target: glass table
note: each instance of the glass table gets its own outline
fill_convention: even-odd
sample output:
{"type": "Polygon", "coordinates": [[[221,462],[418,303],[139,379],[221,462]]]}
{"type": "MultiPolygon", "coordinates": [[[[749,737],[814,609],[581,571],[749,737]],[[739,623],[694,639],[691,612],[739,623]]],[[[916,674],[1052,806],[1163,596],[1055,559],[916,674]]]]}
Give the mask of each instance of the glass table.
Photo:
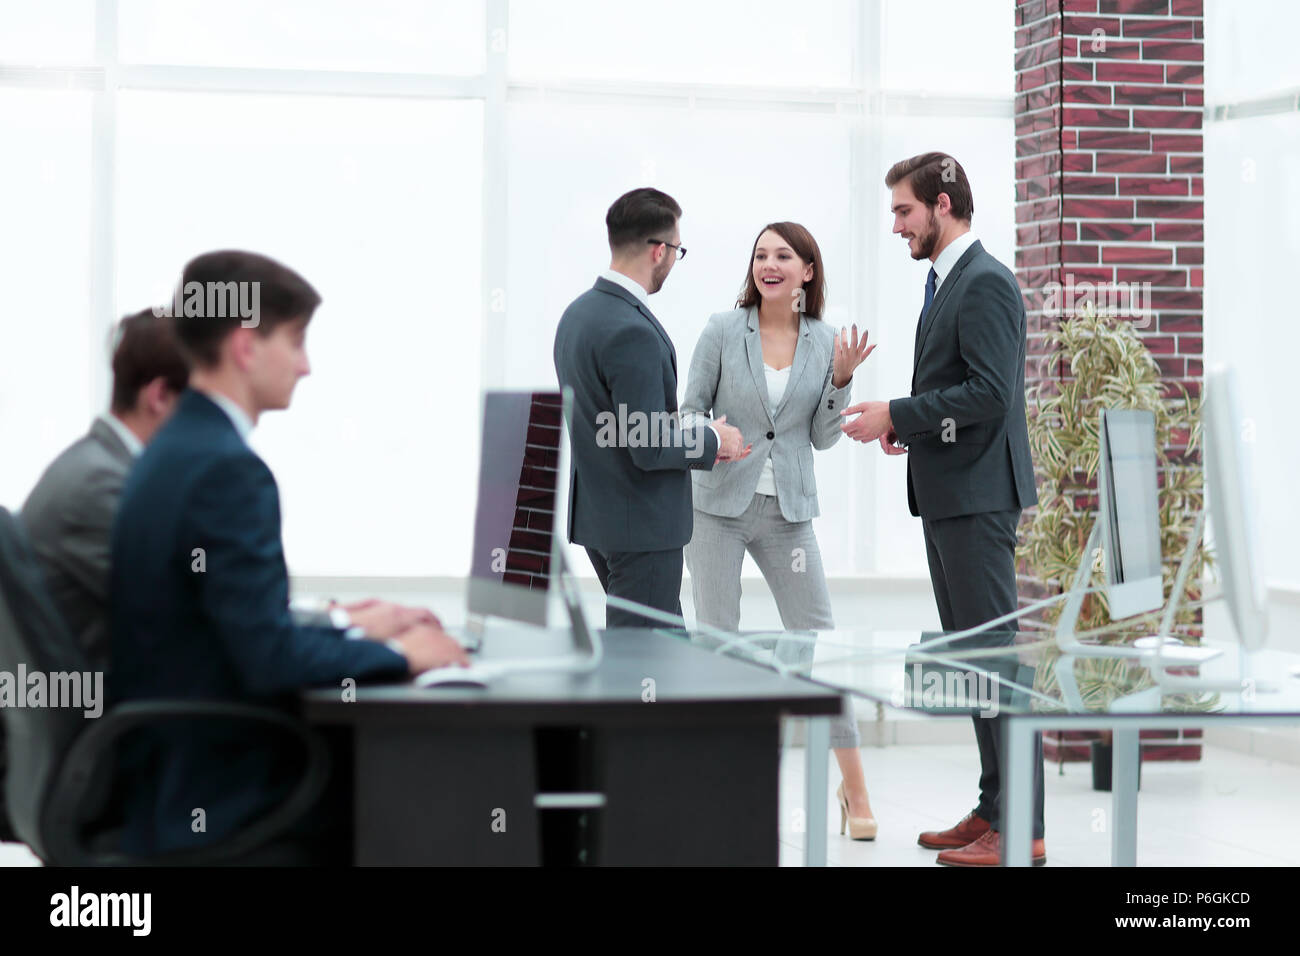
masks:
{"type": "MultiPolygon", "coordinates": [[[[941,717],[1003,717],[1003,865],[1030,866],[1035,734],[1045,730],[1104,730],[1113,733],[1112,831],[1111,860],[1113,866],[1136,866],[1136,826],[1140,730],[1201,728],[1226,724],[1300,724],[1300,654],[1264,650],[1247,652],[1236,645],[1205,645],[1192,649],[1170,642],[1137,648],[1089,647],[1064,655],[1050,631],[987,631],[976,634],[860,629],[815,632],[689,633],[692,643],[895,709],[941,717]]],[[[829,718],[809,719],[806,743],[807,865],[825,865],[827,836],[829,718]]]]}

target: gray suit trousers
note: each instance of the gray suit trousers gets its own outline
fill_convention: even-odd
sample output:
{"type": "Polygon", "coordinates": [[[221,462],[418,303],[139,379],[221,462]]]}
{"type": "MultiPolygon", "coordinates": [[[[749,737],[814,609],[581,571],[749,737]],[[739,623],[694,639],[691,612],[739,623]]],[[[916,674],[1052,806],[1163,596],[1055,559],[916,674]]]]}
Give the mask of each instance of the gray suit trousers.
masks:
{"type": "MultiPolygon", "coordinates": [[[[736,518],[721,517],[695,510],[693,538],[685,547],[685,559],[690,572],[697,622],[732,633],[739,630],[742,562],[746,551],[753,557],[771,590],[785,630],[828,630],[834,627],[830,600],[820,553],[811,521],[789,522],[781,515],[777,497],[755,494],[748,508],[736,518]]],[[[851,697],[845,695],[845,713],[831,720],[831,747],[858,747],[860,742],[851,697]]],[[[777,640],[775,648],[779,660],[806,674],[812,664],[815,646],[811,641],[777,640]]]]}

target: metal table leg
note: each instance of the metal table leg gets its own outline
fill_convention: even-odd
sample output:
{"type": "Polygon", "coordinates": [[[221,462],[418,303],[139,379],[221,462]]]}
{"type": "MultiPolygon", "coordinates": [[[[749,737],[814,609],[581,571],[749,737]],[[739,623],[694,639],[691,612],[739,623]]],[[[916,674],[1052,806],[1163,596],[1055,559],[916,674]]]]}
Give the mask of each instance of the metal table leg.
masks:
{"type": "Polygon", "coordinates": [[[1003,751],[1006,756],[1005,766],[1000,769],[1003,774],[1000,818],[1003,866],[1031,866],[1034,770],[1033,765],[1035,727],[1029,719],[1003,715],[1003,751]]]}
{"type": "Polygon", "coordinates": [[[1136,867],[1137,794],[1140,754],[1139,731],[1118,726],[1113,730],[1112,755],[1112,776],[1111,865],[1117,867],[1136,867]]]}
{"type": "Polygon", "coordinates": [[[804,855],[805,866],[825,867],[828,835],[827,804],[828,800],[827,783],[829,768],[829,745],[830,741],[829,718],[822,717],[807,719],[805,782],[806,825],[804,855]]]}

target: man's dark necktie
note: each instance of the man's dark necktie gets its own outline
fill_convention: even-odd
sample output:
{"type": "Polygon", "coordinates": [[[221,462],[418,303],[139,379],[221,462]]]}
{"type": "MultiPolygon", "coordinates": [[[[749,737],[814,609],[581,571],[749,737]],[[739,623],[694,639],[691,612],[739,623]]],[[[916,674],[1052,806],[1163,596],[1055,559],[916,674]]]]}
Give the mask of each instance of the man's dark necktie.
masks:
{"type": "Polygon", "coordinates": [[[918,331],[923,329],[930,308],[936,292],[937,274],[932,267],[928,274],[925,289],[924,303],[920,318],[918,325],[918,331]]]}

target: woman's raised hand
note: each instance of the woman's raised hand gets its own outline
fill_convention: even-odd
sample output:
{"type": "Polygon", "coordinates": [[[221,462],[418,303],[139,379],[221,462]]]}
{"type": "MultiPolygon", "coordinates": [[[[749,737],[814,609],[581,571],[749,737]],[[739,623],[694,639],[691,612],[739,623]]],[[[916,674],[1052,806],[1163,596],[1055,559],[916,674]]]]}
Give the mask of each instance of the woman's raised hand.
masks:
{"type": "Polygon", "coordinates": [[[847,385],[857,367],[869,356],[876,346],[872,345],[868,346],[868,330],[864,329],[860,341],[856,324],[853,324],[851,333],[842,327],[835,340],[832,382],[835,388],[841,388],[847,385]]]}

